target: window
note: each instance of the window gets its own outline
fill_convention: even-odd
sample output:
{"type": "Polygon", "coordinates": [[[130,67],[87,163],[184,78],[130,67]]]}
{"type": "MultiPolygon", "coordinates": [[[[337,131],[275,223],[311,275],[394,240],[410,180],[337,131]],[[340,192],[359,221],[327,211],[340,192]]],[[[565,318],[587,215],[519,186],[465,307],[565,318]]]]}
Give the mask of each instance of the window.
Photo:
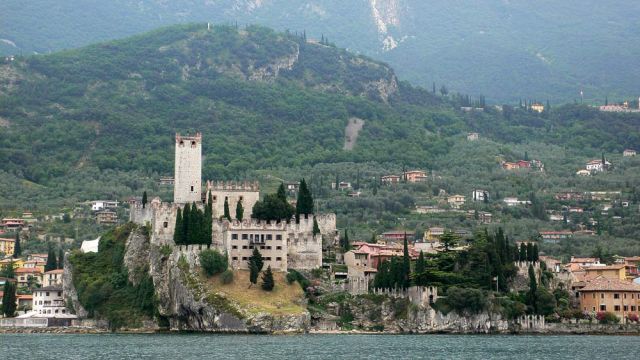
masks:
{"type": "Polygon", "coordinates": [[[253,250],[254,248],[254,246],[252,245],[248,247],[250,248],[249,249],[253,250]]]}
{"type": "Polygon", "coordinates": [[[260,249],[263,250],[267,247],[264,246],[260,246],[260,249]]]}
{"type": "Polygon", "coordinates": [[[248,234],[242,234],[242,240],[248,240],[248,234]]]}
{"type": "Polygon", "coordinates": [[[242,257],[242,260],[245,261],[247,260],[247,257],[242,257]]]}
{"type": "Polygon", "coordinates": [[[237,245],[233,245],[232,248],[233,249],[237,249],[237,245]]]}
{"type": "Polygon", "coordinates": [[[606,311],[606,305],[600,305],[600,311],[606,311]]]}
{"type": "Polygon", "coordinates": [[[58,293],[58,297],[61,297],[62,296],[62,292],[60,290],[58,293]]]}
{"type": "Polygon", "coordinates": [[[168,227],[168,222],[165,221],[163,224],[163,227],[166,228],[168,227]]]}
{"type": "Polygon", "coordinates": [[[624,305],[623,307],[623,311],[627,312],[628,310],[629,312],[628,305],[624,305]]]}
{"type": "Polygon", "coordinates": [[[240,196],[239,199],[239,201],[243,201],[243,196],[240,196]]]}
{"type": "Polygon", "coordinates": [[[273,238],[271,234],[267,234],[266,236],[266,240],[272,240],[273,238]]]}
{"type": "Polygon", "coordinates": [[[620,298],[620,294],[614,293],[613,296],[614,299],[619,299],[620,298]]]}
{"type": "Polygon", "coordinates": [[[47,298],[50,294],[49,292],[46,292],[46,293],[47,298]]]}
{"type": "Polygon", "coordinates": [[[194,186],[191,186],[190,188],[192,193],[194,190],[194,186]]]}
{"type": "Polygon", "coordinates": [[[627,295],[625,292],[623,295],[624,300],[625,299],[627,299],[627,295]]]}
{"type": "Polygon", "coordinates": [[[245,245],[244,246],[243,244],[242,249],[246,249],[249,247],[245,245]]]}
{"type": "Polygon", "coordinates": [[[276,240],[282,240],[282,235],[276,235],[276,240]]]}
{"type": "Polygon", "coordinates": [[[282,250],[282,246],[276,246],[276,250],[282,250]]]}
{"type": "Polygon", "coordinates": [[[599,294],[601,295],[600,298],[603,299],[604,299],[604,293],[599,294]]]}
{"type": "Polygon", "coordinates": [[[280,261],[283,259],[280,257],[276,257],[276,261],[280,261]]]}
{"type": "Polygon", "coordinates": [[[212,199],[213,201],[217,201],[217,196],[213,196],[212,199]]]}
{"type": "Polygon", "coordinates": [[[233,258],[231,259],[235,261],[239,259],[238,258],[237,256],[233,256],[235,257],[231,257],[233,258]]]}
{"type": "Polygon", "coordinates": [[[595,299],[596,298],[596,294],[595,293],[591,294],[593,295],[592,298],[595,299]]]}
{"type": "Polygon", "coordinates": [[[267,251],[268,250],[271,250],[272,248],[272,246],[266,246],[267,251]]]}
{"type": "Polygon", "coordinates": [[[238,240],[238,234],[232,234],[231,237],[232,240],[238,240]]]}
{"type": "Polygon", "coordinates": [[[632,305],[631,307],[631,311],[634,312],[636,311],[636,306],[632,305]]]}
{"type": "Polygon", "coordinates": [[[619,312],[620,310],[620,305],[615,305],[614,307],[614,311],[619,312]]]}
{"type": "Polygon", "coordinates": [[[191,145],[192,149],[194,147],[196,147],[196,141],[191,141],[191,145]]]}
{"type": "Polygon", "coordinates": [[[264,259],[267,261],[271,261],[271,257],[265,257],[264,259]]]}

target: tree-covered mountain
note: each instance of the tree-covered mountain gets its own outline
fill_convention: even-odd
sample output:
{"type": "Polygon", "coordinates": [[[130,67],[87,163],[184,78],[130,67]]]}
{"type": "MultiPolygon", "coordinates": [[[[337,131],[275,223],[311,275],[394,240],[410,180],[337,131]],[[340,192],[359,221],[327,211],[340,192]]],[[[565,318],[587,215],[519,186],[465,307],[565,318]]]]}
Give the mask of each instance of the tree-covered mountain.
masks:
{"type": "Polygon", "coordinates": [[[640,3],[625,1],[567,0],[563,1],[487,0],[460,1],[438,0],[216,0],[173,0],[60,1],[42,0],[23,1],[5,0],[0,3],[0,54],[18,54],[45,53],[136,34],[169,24],[210,21],[217,23],[261,24],[281,30],[306,31],[310,37],[319,38],[323,35],[340,46],[378,58],[393,65],[401,78],[429,88],[433,81],[463,93],[482,94],[493,100],[515,102],[520,98],[550,100],[554,103],[574,101],[583,89],[585,99],[601,102],[608,96],[610,100],[637,96],[640,92],[640,72],[634,71],[640,48],[636,15],[640,10],[640,3]]]}
{"type": "Polygon", "coordinates": [[[3,180],[2,200],[46,186],[49,193],[68,197],[75,185],[99,190],[108,187],[117,197],[123,187],[137,188],[135,173],[171,174],[173,166],[173,133],[202,131],[204,139],[204,177],[216,179],[244,178],[248,171],[278,167],[301,168],[312,164],[345,162],[391,164],[434,169],[449,167],[441,160],[454,149],[454,139],[474,130],[500,143],[539,142],[567,147],[586,156],[599,156],[601,151],[616,151],[640,145],[640,117],[636,115],[602,113],[586,106],[569,105],[539,114],[519,107],[465,112],[459,106],[481,105],[482,99],[472,100],[459,94],[441,95],[397,81],[394,71],[386,65],[327,44],[305,39],[304,34],[278,33],[263,27],[219,26],[208,29],[206,23],[168,27],[138,36],[48,55],[22,57],[0,63],[0,170],[3,180]],[[346,127],[355,118],[365,121],[352,150],[345,150],[346,127]]]}

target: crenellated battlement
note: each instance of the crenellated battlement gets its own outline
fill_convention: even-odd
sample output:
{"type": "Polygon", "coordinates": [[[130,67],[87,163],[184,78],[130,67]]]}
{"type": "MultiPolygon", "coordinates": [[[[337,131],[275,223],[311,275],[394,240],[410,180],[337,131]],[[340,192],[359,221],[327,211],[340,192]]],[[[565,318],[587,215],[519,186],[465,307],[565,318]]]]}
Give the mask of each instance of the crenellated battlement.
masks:
{"type": "Polygon", "coordinates": [[[244,181],[240,182],[234,181],[215,181],[207,180],[206,187],[207,191],[244,191],[259,192],[260,186],[258,181],[244,181]]]}

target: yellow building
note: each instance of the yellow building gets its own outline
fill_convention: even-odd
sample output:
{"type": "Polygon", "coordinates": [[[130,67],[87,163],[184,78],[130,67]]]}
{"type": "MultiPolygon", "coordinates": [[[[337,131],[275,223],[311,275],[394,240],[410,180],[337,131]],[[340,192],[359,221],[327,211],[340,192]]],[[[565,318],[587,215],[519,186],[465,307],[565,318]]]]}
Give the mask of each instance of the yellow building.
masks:
{"type": "Polygon", "coordinates": [[[15,241],[14,239],[2,238],[0,238],[0,253],[4,253],[6,255],[13,255],[14,251],[15,241]]]}
{"type": "Polygon", "coordinates": [[[535,103],[531,105],[531,110],[535,111],[539,113],[540,113],[544,112],[545,108],[545,107],[543,104],[539,103],[535,103]]]}
{"type": "Polygon", "coordinates": [[[626,280],[626,269],[624,264],[614,264],[616,265],[600,266],[588,266],[581,268],[585,273],[585,278],[593,278],[602,277],[607,279],[611,279],[626,280]]]}
{"type": "Polygon", "coordinates": [[[586,286],[579,291],[580,306],[583,311],[592,312],[612,312],[621,318],[625,318],[630,314],[640,315],[640,285],[629,282],[616,279],[608,279],[600,277],[587,282],[586,286]]]}
{"type": "Polygon", "coordinates": [[[15,269],[23,267],[25,261],[22,259],[17,259],[7,258],[9,259],[0,260],[0,268],[1,268],[12,263],[15,269]]]}

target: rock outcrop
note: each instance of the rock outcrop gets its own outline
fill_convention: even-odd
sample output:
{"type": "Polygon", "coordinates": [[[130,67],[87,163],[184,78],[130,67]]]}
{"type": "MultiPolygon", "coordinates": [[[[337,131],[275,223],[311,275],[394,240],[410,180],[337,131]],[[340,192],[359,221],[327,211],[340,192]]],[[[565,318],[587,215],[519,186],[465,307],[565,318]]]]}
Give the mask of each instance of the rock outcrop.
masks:
{"type": "Polygon", "coordinates": [[[63,293],[68,306],[72,307],[76,315],[81,319],[88,317],[88,312],[84,308],[78,299],[78,294],[75,288],[73,280],[73,266],[69,260],[68,254],[65,254],[64,259],[64,268],[62,283],[63,281],[63,293]]]}

